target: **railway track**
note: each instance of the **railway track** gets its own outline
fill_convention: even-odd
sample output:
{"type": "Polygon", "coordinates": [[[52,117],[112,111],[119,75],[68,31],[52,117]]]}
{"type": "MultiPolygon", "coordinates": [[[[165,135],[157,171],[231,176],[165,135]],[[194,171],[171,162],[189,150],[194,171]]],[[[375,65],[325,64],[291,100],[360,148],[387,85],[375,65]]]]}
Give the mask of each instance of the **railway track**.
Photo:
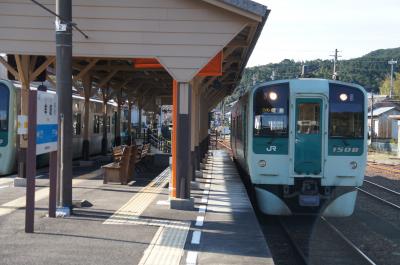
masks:
{"type": "Polygon", "coordinates": [[[364,180],[364,184],[362,187],[358,187],[357,190],[368,196],[377,200],[385,204],[398,210],[400,210],[400,192],[393,190],[373,182],[372,181],[364,180]],[[368,189],[370,190],[366,190],[366,188],[368,189]]]}
{"type": "Polygon", "coordinates": [[[300,258],[299,263],[308,265],[315,264],[362,264],[375,265],[376,263],[370,258],[337,228],[324,217],[320,217],[314,223],[311,218],[296,217],[292,217],[292,221],[285,220],[281,218],[278,220],[281,227],[285,232],[286,236],[299,258],[300,258]]]}
{"type": "Polygon", "coordinates": [[[219,144],[225,148],[229,150],[227,151],[232,151],[231,146],[230,148],[230,144],[227,143],[223,140],[218,139],[218,144],[219,144]]]}
{"type": "Polygon", "coordinates": [[[309,263],[308,259],[306,255],[298,243],[293,237],[287,225],[283,222],[281,218],[277,220],[281,228],[285,234],[286,238],[288,238],[289,241],[292,248],[296,253],[296,255],[298,258],[300,264],[303,264],[308,265],[309,263]]]}

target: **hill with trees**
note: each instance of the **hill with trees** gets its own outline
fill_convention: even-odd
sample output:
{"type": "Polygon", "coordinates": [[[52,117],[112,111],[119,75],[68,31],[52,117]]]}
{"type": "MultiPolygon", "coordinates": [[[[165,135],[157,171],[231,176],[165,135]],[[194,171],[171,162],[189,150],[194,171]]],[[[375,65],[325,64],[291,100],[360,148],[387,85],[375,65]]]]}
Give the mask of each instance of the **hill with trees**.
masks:
{"type": "MultiPolygon", "coordinates": [[[[371,52],[361,57],[347,60],[340,60],[337,65],[337,69],[339,80],[360,84],[365,87],[367,91],[379,91],[383,94],[388,94],[390,86],[390,65],[387,64],[389,60],[394,59],[398,61],[398,65],[395,65],[395,90],[394,95],[400,98],[400,47],[391,49],[382,49],[371,52]]],[[[333,71],[333,60],[323,60],[319,59],[302,62],[298,62],[289,59],[285,59],[279,63],[273,63],[260,66],[251,67],[245,69],[240,85],[235,90],[233,94],[226,99],[227,102],[231,102],[237,99],[255,84],[275,79],[275,80],[293,78],[299,77],[301,73],[302,65],[306,65],[309,73],[308,77],[322,78],[331,79],[333,71]]]]}

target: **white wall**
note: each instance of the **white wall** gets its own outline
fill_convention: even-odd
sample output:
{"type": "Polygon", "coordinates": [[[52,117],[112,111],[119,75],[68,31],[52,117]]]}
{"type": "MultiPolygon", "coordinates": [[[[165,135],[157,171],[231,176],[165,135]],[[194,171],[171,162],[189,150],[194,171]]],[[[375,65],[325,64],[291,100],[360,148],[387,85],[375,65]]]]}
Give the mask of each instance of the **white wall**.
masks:
{"type": "MultiPolygon", "coordinates": [[[[80,33],[74,30],[73,39],[73,56],[84,57],[141,58],[157,58],[177,81],[188,82],[249,23],[254,21],[223,9],[198,0],[73,0],[73,19],[83,31],[89,35],[89,39],[85,39],[80,33]]],[[[0,0],[0,53],[42,55],[55,55],[54,17],[28,0],[0,0]]],[[[41,0],[40,2],[55,11],[55,0],[41,0]]]]}
{"type": "Polygon", "coordinates": [[[1,64],[0,65],[0,79],[8,79],[7,76],[7,71],[5,67],[1,64]]]}

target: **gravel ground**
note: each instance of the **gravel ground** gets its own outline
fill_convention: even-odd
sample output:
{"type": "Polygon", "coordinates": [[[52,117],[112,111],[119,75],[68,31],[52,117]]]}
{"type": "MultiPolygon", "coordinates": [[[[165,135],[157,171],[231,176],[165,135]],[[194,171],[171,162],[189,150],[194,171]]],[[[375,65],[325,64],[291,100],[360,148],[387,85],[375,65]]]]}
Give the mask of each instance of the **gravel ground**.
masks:
{"type": "Polygon", "coordinates": [[[400,166],[395,166],[384,164],[369,163],[367,167],[365,175],[365,179],[372,181],[378,184],[394,190],[398,192],[400,192],[400,166]],[[395,171],[393,170],[399,170],[399,174],[395,171]],[[386,167],[389,170],[385,170],[386,167]]]}
{"type": "MultiPolygon", "coordinates": [[[[359,191],[355,211],[351,217],[345,218],[330,218],[329,220],[347,237],[373,260],[378,264],[383,265],[389,265],[400,264],[400,211],[377,200],[359,191]]],[[[400,165],[395,165],[370,162],[366,170],[366,174],[365,179],[373,182],[393,190],[400,192],[400,173],[395,172],[400,169],[400,165]]],[[[362,188],[378,196],[388,200],[396,204],[400,204],[400,197],[391,195],[369,184],[364,184],[362,188]]]]}
{"type": "Polygon", "coordinates": [[[374,261],[378,264],[383,265],[391,265],[400,264],[400,228],[393,223],[398,223],[398,214],[395,213],[389,214],[385,206],[381,211],[377,212],[377,211],[382,205],[373,201],[372,198],[361,195],[358,198],[356,209],[353,215],[347,218],[330,218],[329,220],[348,238],[374,261]],[[395,216],[397,216],[397,222],[395,216]]]}

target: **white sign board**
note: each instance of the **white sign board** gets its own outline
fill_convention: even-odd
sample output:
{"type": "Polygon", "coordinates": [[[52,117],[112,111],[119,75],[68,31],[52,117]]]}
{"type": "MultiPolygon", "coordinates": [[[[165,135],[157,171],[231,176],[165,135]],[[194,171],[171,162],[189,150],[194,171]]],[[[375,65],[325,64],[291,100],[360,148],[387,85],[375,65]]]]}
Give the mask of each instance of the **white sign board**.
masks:
{"type": "Polygon", "coordinates": [[[17,120],[17,134],[20,135],[24,135],[28,134],[28,116],[26,115],[18,115],[17,120]]]}
{"type": "Polygon", "coordinates": [[[55,94],[41,91],[37,91],[37,111],[36,150],[36,154],[38,155],[55,151],[57,150],[58,132],[58,112],[57,95],[55,94]]]}

